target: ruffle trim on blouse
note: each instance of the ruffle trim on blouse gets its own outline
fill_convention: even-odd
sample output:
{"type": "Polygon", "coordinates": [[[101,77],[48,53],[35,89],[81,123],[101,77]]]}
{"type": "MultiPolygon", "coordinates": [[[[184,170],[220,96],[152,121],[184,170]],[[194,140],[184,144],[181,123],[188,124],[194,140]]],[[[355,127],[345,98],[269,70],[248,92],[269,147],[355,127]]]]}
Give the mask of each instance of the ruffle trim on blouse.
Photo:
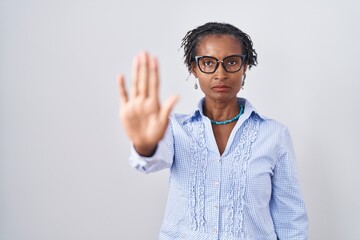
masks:
{"type": "Polygon", "coordinates": [[[187,128],[189,132],[191,137],[191,141],[190,150],[192,155],[191,164],[191,179],[190,196],[190,200],[189,204],[191,209],[190,208],[191,229],[194,231],[205,227],[205,183],[207,164],[207,160],[208,150],[206,146],[205,135],[205,128],[204,124],[200,121],[195,123],[195,127],[191,124],[187,124],[187,128]]]}
{"type": "Polygon", "coordinates": [[[244,206],[244,198],[246,187],[246,179],[248,162],[250,154],[252,144],[255,140],[257,136],[260,121],[255,114],[254,117],[250,117],[244,124],[239,143],[236,147],[235,151],[235,155],[232,162],[233,167],[230,175],[231,183],[230,190],[227,197],[228,202],[227,209],[226,223],[225,228],[225,232],[231,235],[237,236],[245,238],[243,227],[244,213],[243,214],[244,206]]]}

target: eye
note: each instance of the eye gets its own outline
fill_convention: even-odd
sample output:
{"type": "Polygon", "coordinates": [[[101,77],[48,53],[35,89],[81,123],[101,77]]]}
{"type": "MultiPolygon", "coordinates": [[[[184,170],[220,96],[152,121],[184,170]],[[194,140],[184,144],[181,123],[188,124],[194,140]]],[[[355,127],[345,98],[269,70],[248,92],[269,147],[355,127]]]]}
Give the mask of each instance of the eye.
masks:
{"type": "Polygon", "coordinates": [[[217,62],[213,59],[209,58],[204,58],[201,60],[202,64],[203,65],[209,67],[215,65],[216,63],[217,62]]]}
{"type": "Polygon", "coordinates": [[[233,58],[226,59],[226,65],[232,66],[240,64],[239,63],[239,58],[235,57],[231,57],[233,58]]]}

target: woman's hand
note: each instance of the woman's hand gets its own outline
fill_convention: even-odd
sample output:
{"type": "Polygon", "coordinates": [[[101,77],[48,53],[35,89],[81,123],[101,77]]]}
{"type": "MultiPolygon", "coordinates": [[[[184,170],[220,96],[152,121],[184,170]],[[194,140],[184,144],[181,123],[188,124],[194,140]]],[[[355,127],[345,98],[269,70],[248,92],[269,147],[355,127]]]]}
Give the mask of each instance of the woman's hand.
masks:
{"type": "Polygon", "coordinates": [[[155,151],[158,143],[163,137],[167,128],[169,115],[178,98],[177,96],[171,96],[161,105],[159,101],[159,79],[158,64],[156,59],[145,52],[135,57],[133,64],[132,82],[129,96],[125,86],[125,80],[123,75],[118,76],[118,83],[120,99],[120,109],[119,116],[123,126],[128,136],[133,143],[136,150],[140,155],[147,156],[151,156],[155,151]]]}

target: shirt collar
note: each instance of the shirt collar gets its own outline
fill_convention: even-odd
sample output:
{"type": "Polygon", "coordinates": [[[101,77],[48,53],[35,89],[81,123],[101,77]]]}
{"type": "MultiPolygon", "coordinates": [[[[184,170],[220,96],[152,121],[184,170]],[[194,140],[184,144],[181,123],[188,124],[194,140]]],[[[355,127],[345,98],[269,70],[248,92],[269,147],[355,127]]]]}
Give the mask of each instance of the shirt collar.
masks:
{"type": "MultiPolygon", "coordinates": [[[[205,99],[206,98],[203,98],[198,102],[197,107],[190,115],[183,120],[183,124],[201,119],[202,117],[206,117],[203,112],[203,106],[205,99]]],[[[259,116],[262,119],[267,119],[259,113],[257,111],[251,103],[247,99],[243,98],[238,98],[238,102],[240,106],[241,105],[245,106],[244,112],[243,114],[248,117],[247,118],[251,116],[251,114],[255,114],[259,116]]]]}

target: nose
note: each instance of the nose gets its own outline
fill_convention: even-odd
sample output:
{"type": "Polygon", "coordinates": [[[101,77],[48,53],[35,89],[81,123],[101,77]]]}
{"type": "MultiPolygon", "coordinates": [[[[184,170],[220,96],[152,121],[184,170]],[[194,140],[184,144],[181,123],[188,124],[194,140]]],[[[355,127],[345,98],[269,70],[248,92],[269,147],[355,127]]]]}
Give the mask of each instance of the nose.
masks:
{"type": "Polygon", "coordinates": [[[214,73],[215,78],[218,79],[218,78],[223,79],[221,78],[226,78],[227,74],[227,72],[224,67],[223,64],[223,63],[220,59],[218,62],[218,66],[215,72],[214,73]]]}

